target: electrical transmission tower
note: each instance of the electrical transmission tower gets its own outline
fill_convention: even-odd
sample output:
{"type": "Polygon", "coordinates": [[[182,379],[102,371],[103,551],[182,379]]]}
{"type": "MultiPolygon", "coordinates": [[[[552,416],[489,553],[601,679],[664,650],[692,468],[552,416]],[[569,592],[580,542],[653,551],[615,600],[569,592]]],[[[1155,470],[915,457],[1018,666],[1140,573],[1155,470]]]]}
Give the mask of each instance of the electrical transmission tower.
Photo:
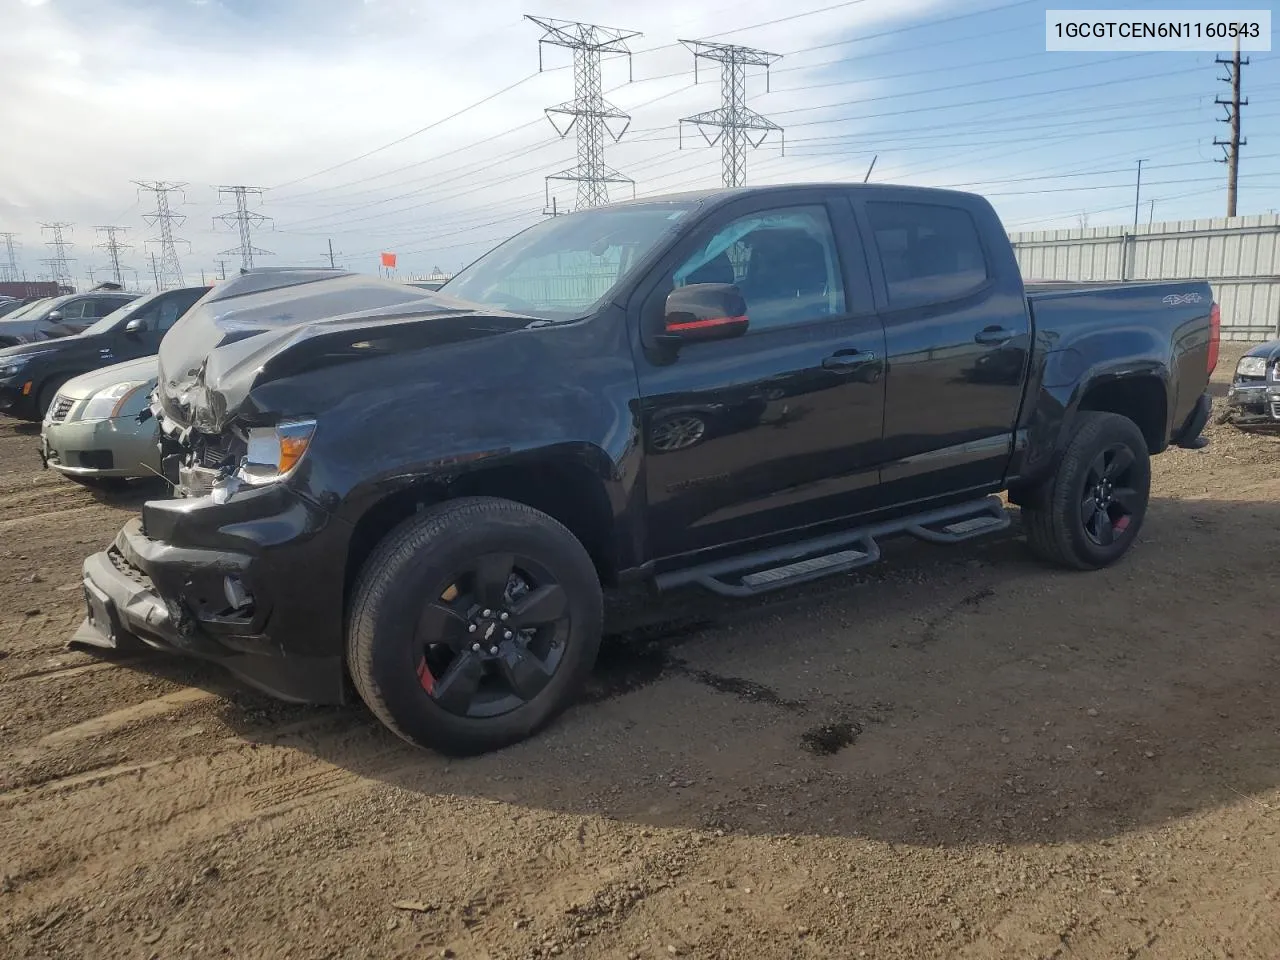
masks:
{"type": "Polygon", "coordinates": [[[573,49],[575,98],[545,111],[554,128],[564,139],[576,125],[577,166],[548,177],[548,204],[550,208],[550,180],[577,182],[576,209],[585,209],[608,203],[608,184],[630,184],[634,191],[634,181],[610,167],[604,162],[604,146],[606,133],[616,144],[625,133],[631,117],[602,97],[601,54],[608,53],[631,56],[627,41],[642,34],[636,32],[577,22],[530,16],[525,16],[546,31],[539,41],[539,63],[542,70],[542,45],[546,44],[573,49]],[[557,116],[570,119],[562,130],[557,116]]]}
{"type": "Polygon", "coordinates": [[[248,209],[248,194],[262,195],[262,189],[257,187],[239,186],[218,186],[219,196],[229,193],[235,197],[236,211],[215,217],[215,221],[220,221],[229,225],[235,223],[238,228],[240,242],[239,247],[221,251],[220,255],[239,254],[244,271],[254,267],[254,255],[273,255],[270,251],[254,247],[251,241],[251,227],[259,226],[271,218],[248,209]]]}
{"type": "Polygon", "coordinates": [[[117,239],[117,232],[124,232],[127,228],[119,226],[105,225],[107,226],[96,226],[94,230],[106,235],[106,241],[96,247],[106,251],[110,259],[112,276],[115,282],[123,287],[122,270],[119,256],[121,250],[131,249],[130,245],[122,243],[117,239]]]}
{"type": "Polygon", "coordinates": [[[169,193],[180,193],[185,184],[160,181],[134,181],[139,188],[156,195],[156,212],[142,215],[148,223],[158,228],[160,236],[146,242],[160,244],[161,254],[155,270],[157,289],[166,289],[183,286],[184,281],[176,250],[176,242],[188,242],[173,237],[173,226],[183,224],[186,216],[170,212],[169,193]]]}
{"type": "Polygon", "coordinates": [[[722,103],[719,108],[682,119],[680,130],[685,122],[693,123],[712,147],[718,142],[722,145],[722,180],[725,187],[736,187],[744,184],[747,147],[758,148],[771,131],[782,132],[782,128],[747,106],[746,71],[747,66],[763,66],[767,70],[781,55],[743,46],[702,41],[680,41],[694,54],[696,83],[698,59],[703,58],[719,62],[721,67],[722,103]],[[718,128],[714,137],[709,135],[706,128],[718,128]]]}
{"type": "Polygon", "coordinates": [[[57,222],[48,224],[41,224],[41,228],[51,232],[53,239],[45,244],[52,250],[53,256],[40,261],[49,266],[51,277],[60,287],[71,287],[70,263],[74,262],[74,258],[68,258],[67,253],[71,244],[64,236],[64,231],[70,232],[73,224],[65,222],[57,222]]]}
{"type": "Polygon", "coordinates": [[[1214,144],[1223,147],[1225,156],[1218,161],[1226,163],[1228,167],[1227,216],[1234,217],[1237,213],[1237,187],[1240,147],[1247,144],[1247,139],[1241,137],[1241,107],[1248,105],[1248,98],[1241,99],[1241,68],[1249,63],[1249,58],[1241,59],[1240,40],[1237,36],[1232,58],[1217,57],[1215,62],[1226,66],[1227,76],[1218,78],[1231,85],[1232,93],[1230,100],[1220,97],[1215,98],[1215,103],[1224,106],[1227,116],[1219,121],[1230,124],[1231,135],[1229,140],[1214,139],[1214,144]]]}
{"type": "Polygon", "coordinates": [[[21,278],[17,263],[15,238],[18,234],[11,232],[0,233],[0,241],[3,241],[3,250],[0,251],[4,255],[0,257],[0,281],[9,282],[18,282],[21,278]]]}

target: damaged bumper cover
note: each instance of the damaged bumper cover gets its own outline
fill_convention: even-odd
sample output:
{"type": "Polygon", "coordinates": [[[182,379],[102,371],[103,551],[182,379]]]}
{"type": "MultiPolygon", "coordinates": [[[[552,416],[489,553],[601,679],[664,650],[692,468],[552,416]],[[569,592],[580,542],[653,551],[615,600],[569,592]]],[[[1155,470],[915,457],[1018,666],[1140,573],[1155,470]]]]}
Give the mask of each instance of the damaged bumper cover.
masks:
{"type": "Polygon", "coordinates": [[[1226,402],[1227,419],[1239,425],[1280,427],[1280,382],[1250,383],[1234,383],[1229,387],[1226,402]]]}
{"type": "Polygon", "coordinates": [[[313,703],[343,703],[349,700],[342,658],[342,565],[349,537],[345,525],[302,497],[279,485],[218,504],[206,497],[147,502],[142,517],[126,524],[110,547],[84,560],[83,581],[86,617],[71,642],[116,649],[132,639],[160,649],[216,661],[245,682],[284,700],[313,703]]]}

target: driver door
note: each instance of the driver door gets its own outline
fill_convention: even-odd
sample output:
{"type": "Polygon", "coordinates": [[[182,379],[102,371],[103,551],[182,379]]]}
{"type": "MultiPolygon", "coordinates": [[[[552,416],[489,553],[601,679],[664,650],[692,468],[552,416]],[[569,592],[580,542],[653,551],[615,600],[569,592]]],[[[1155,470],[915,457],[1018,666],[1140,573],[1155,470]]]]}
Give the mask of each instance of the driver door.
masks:
{"type": "Polygon", "coordinates": [[[649,518],[649,557],[660,560],[864,513],[875,507],[883,428],[884,378],[884,331],[874,308],[865,260],[847,204],[828,203],[822,192],[798,190],[739,201],[714,212],[667,256],[636,317],[643,333],[637,356],[649,518]],[[735,339],[683,344],[672,358],[644,340],[662,325],[666,294],[686,283],[734,283],[741,291],[747,307],[748,331],[735,339]]]}

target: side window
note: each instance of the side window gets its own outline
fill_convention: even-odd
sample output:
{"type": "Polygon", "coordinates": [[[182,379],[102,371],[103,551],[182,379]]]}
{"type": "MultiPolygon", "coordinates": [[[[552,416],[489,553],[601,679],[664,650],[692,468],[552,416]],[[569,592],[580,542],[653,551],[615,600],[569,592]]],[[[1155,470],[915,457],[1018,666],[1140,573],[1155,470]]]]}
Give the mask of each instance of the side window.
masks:
{"type": "Polygon", "coordinates": [[[955,299],[980,287],[989,275],[976,225],[967,211],[960,208],[929,204],[870,202],[866,207],[882,266],[891,308],[955,299]]]}
{"type": "Polygon", "coordinates": [[[164,299],[159,305],[155,313],[154,323],[149,324],[149,329],[163,332],[169,329],[184,310],[185,302],[177,296],[164,299]]]}
{"type": "Polygon", "coordinates": [[[158,329],[162,332],[166,331],[199,300],[204,296],[206,290],[201,289],[174,296],[168,300],[161,306],[159,325],[158,329]]]}
{"type": "Polygon", "coordinates": [[[693,283],[732,283],[738,285],[746,303],[750,331],[802,323],[846,313],[845,293],[834,238],[824,206],[804,206],[765,211],[737,218],[716,231],[698,251],[673,272],[673,288],[693,283]]]}
{"type": "MultiPolygon", "coordinates": [[[[60,310],[64,320],[76,320],[84,318],[89,308],[90,301],[86,299],[71,300],[61,306],[60,310]]],[[[89,316],[94,315],[89,311],[89,316]]]]}

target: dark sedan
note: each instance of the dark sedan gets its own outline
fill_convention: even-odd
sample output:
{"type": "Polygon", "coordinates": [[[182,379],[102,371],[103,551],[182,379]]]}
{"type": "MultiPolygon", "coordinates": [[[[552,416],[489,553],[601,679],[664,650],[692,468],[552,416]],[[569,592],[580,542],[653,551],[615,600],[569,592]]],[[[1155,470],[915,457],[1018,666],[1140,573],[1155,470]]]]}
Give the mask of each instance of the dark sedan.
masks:
{"type": "Polygon", "coordinates": [[[1239,361],[1227,393],[1226,408],[1223,419],[1243,427],[1280,427],[1280,340],[1274,340],[1251,348],[1239,361]]]}
{"type": "Polygon", "coordinates": [[[104,290],[96,290],[89,293],[67,295],[43,301],[40,306],[0,318],[0,347],[64,337],[80,333],[93,324],[138,297],[134,294],[104,290]]]}
{"type": "Polygon", "coordinates": [[[130,301],[75,335],[23,344],[0,350],[0,411],[18,419],[41,420],[60,387],[74,376],[132,359],[156,354],[164,332],[208,291],[209,287],[193,287],[158,292],[130,301]]]}

